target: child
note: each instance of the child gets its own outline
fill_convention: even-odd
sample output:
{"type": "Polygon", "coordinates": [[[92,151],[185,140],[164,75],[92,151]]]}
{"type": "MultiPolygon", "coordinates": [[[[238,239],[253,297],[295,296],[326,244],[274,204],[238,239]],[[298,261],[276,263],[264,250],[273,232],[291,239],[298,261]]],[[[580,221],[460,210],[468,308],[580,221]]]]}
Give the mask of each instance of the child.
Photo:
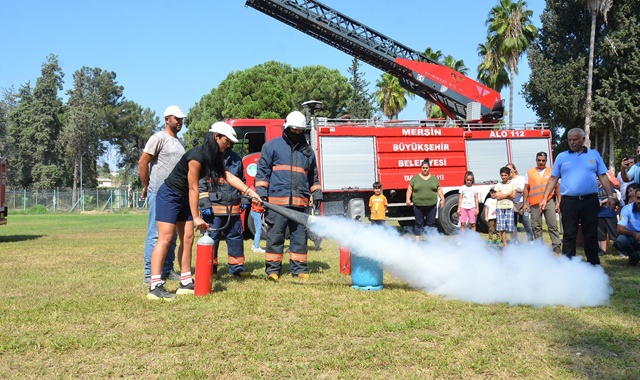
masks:
{"type": "MultiPolygon", "coordinates": [[[[615,209],[611,209],[607,204],[607,199],[608,197],[603,185],[601,183],[599,178],[597,178],[598,188],[598,195],[600,207],[598,215],[598,232],[599,256],[603,256],[606,255],[607,247],[607,241],[610,240],[614,241],[618,238],[617,227],[618,218],[615,209]]],[[[616,203],[618,203],[617,195],[613,184],[610,189],[616,198],[616,203]]]]}
{"type": "Polygon", "coordinates": [[[370,221],[372,225],[384,225],[386,218],[386,214],[388,203],[386,197],[382,194],[381,183],[376,181],[373,184],[374,195],[371,196],[369,200],[370,216],[370,221]]]}
{"type": "Polygon", "coordinates": [[[515,185],[510,180],[511,169],[507,167],[502,167],[500,170],[500,175],[502,182],[494,186],[496,190],[497,207],[496,222],[496,228],[500,235],[503,247],[507,248],[507,232],[511,232],[515,231],[515,227],[513,211],[513,200],[516,194],[516,190],[515,185]]]}
{"type": "Polygon", "coordinates": [[[476,230],[476,217],[479,213],[478,196],[476,189],[473,187],[475,180],[473,172],[469,171],[465,174],[464,185],[459,190],[459,198],[457,212],[459,216],[460,225],[461,231],[460,229],[461,236],[463,236],[467,223],[469,224],[471,229],[474,231],[476,230]]]}
{"type": "Polygon", "coordinates": [[[490,190],[490,198],[486,199],[484,203],[484,217],[488,224],[488,238],[489,244],[494,244],[499,245],[500,240],[498,239],[498,235],[496,232],[496,207],[497,209],[496,191],[493,187],[490,190]]]}

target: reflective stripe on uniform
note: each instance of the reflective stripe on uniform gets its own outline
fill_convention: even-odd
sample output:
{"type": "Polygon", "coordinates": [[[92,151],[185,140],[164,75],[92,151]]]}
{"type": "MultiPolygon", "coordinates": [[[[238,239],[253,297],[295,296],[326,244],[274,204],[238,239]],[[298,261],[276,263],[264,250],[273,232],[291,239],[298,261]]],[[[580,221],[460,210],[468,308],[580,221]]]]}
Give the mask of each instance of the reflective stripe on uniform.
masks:
{"type": "Polygon", "coordinates": [[[243,265],[245,261],[245,260],[244,256],[237,257],[229,256],[228,257],[228,264],[231,265],[243,265]]]}
{"type": "Polygon", "coordinates": [[[258,180],[259,181],[255,181],[255,187],[263,187],[267,188],[269,187],[269,183],[268,181],[258,180]]]}
{"type": "Polygon", "coordinates": [[[272,169],[274,171],[289,171],[301,173],[307,175],[308,171],[301,167],[281,164],[282,165],[274,165],[272,169]]]}
{"type": "Polygon", "coordinates": [[[283,206],[288,207],[286,206],[298,207],[303,208],[309,206],[309,199],[300,197],[292,197],[291,202],[289,205],[290,197],[275,197],[269,196],[269,203],[276,205],[283,206]]]}
{"type": "Polygon", "coordinates": [[[290,260],[292,260],[300,262],[307,262],[307,254],[298,253],[292,252],[290,252],[290,260]]]}
{"type": "Polygon", "coordinates": [[[281,252],[280,254],[274,253],[268,253],[268,251],[265,255],[265,259],[266,261],[270,261],[281,262],[283,259],[283,255],[281,252]]]}
{"type": "Polygon", "coordinates": [[[212,208],[214,215],[228,215],[230,210],[231,215],[240,214],[241,210],[241,206],[237,204],[230,207],[223,205],[217,205],[213,204],[212,208]]]}

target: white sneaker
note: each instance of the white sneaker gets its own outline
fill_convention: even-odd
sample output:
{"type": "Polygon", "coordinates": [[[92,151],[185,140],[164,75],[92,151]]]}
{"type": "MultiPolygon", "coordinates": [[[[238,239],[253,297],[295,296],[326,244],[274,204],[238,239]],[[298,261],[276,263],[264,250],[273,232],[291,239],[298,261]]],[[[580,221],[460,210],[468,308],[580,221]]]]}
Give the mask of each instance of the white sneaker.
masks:
{"type": "Polygon", "coordinates": [[[252,252],[258,254],[264,254],[266,251],[260,247],[252,247],[252,252]]]}

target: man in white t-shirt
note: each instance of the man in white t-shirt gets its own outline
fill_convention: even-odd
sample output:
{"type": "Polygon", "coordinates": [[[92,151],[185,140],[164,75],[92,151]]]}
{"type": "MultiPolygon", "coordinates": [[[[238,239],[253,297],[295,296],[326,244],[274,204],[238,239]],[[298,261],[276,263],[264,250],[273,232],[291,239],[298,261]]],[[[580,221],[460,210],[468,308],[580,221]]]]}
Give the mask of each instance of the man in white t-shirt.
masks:
{"type": "MultiPolygon", "coordinates": [[[[141,198],[146,199],[149,211],[148,228],[144,251],[144,284],[151,284],[151,254],[158,238],[158,232],[156,220],[156,193],[176,164],[185,153],[184,142],[176,136],[181,129],[186,115],[178,106],[170,106],[164,111],[165,128],[161,131],[156,133],[149,138],[139,159],[139,176],[143,186],[141,198]]],[[[173,269],[175,257],[176,236],[174,236],[166,256],[162,271],[163,279],[178,281],[181,277],[173,269]]]]}

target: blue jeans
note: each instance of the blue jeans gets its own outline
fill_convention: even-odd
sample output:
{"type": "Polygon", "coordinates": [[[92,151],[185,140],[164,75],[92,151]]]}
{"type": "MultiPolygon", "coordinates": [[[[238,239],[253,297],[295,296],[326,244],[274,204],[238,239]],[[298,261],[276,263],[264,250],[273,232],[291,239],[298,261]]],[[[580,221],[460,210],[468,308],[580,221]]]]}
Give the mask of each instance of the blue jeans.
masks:
{"type": "Polygon", "coordinates": [[[640,244],[632,237],[624,235],[618,235],[616,240],[616,244],[621,251],[626,254],[629,258],[630,263],[636,262],[637,263],[640,258],[638,252],[640,249],[640,244]]]}
{"type": "MultiPolygon", "coordinates": [[[[151,262],[150,264],[153,249],[158,239],[158,232],[156,219],[156,194],[148,191],[147,196],[147,203],[149,212],[148,221],[148,228],[144,251],[144,258],[145,262],[144,269],[144,276],[151,276],[151,262]]],[[[170,244],[165,260],[162,271],[163,276],[167,274],[172,270],[174,266],[176,242],[177,234],[175,234],[170,244]]]]}
{"type": "Polygon", "coordinates": [[[257,248],[260,247],[260,243],[262,228],[262,213],[259,213],[251,210],[250,215],[253,220],[255,229],[253,248],[257,248]]]}
{"type": "Polygon", "coordinates": [[[527,239],[527,241],[533,241],[534,239],[533,231],[529,213],[524,214],[520,214],[514,211],[514,221],[516,228],[515,236],[517,241],[517,223],[521,223],[524,227],[527,239]]]}

